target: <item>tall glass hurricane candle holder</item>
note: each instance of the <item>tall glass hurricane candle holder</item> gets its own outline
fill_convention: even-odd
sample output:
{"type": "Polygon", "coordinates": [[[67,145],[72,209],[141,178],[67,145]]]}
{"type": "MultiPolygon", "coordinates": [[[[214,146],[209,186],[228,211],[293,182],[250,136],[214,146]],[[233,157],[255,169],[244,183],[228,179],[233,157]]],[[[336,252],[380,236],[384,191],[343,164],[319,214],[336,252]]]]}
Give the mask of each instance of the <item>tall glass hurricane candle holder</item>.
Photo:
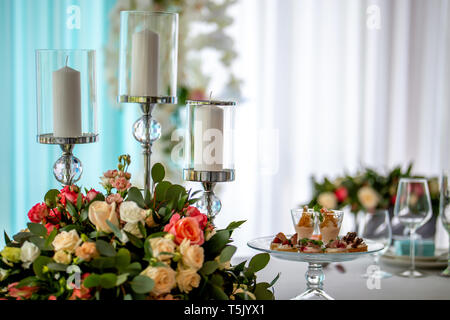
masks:
{"type": "Polygon", "coordinates": [[[63,152],[62,156],[54,163],[53,170],[55,178],[64,185],[70,185],[81,179],[82,169],[81,161],[73,155],[74,145],[79,144],[92,143],[98,141],[97,124],[97,112],[95,66],[95,50],[36,50],[37,93],[37,142],[45,144],[59,144],[63,152]]]}
{"type": "Polygon", "coordinates": [[[119,82],[119,102],[126,103],[138,103],[144,115],[133,124],[133,134],[135,138],[142,146],[144,158],[144,188],[145,192],[152,189],[151,174],[151,163],[150,159],[152,145],[161,135],[161,125],[151,118],[152,111],[156,104],[174,104],[178,101],[176,95],[177,89],[177,65],[178,43],[178,14],[165,12],[121,11],[119,82]]]}
{"type": "Polygon", "coordinates": [[[221,203],[218,197],[214,195],[213,190],[217,182],[224,182],[233,181],[235,177],[234,162],[234,124],[235,102],[227,101],[189,101],[188,99],[186,109],[187,129],[185,141],[185,157],[186,161],[183,176],[186,181],[196,181],[202,183],[204,190],[203,197],[195,204],[201,211],[206,212],[211,219],[214,219],[221,209],[221,203]]]}

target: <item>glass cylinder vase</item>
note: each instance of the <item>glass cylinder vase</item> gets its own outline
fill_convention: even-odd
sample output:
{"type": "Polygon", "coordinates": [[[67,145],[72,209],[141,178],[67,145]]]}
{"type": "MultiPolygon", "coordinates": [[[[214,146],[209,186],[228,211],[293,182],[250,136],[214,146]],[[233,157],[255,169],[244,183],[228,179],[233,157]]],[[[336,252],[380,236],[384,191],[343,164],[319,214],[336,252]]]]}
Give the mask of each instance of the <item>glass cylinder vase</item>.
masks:
{"type": "Polygon", "coordinates": [[[149,103],[175,103],[177,92],[177,65],[178,43],[178,14],[166,12],[122,11],[121,16],[119,73],[119,102],[149,103]]]}

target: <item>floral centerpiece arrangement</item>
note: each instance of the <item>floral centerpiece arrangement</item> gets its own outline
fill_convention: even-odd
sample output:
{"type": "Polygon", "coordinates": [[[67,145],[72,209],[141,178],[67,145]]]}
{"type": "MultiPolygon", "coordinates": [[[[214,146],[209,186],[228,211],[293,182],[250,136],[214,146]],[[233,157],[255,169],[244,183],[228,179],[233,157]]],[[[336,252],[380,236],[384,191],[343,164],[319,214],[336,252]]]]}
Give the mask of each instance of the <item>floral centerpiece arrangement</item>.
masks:
{"type": "MultiPolygon", "coordinates": [[[[312,207],[319,205],[327,208],[340,209],[347,207],[354,213],[361,211],[371,212],[378,209],[392,210],[395,204],[397,188],[400,178],[405,177],[420,177],[411,175],[412,167],[412,163],[404,172],[399,165],[385,175],[367,167],[355,175],[346,174],[338,177],[332,181],[325,177],[323,181],[319,181],[312,177],[313,194],[311,201],[307,204],[312,207]]],[[[438,215],[439,199],[439,186],[437,177],[429,177],[428,180],[430,195],[434,214],[438,215]]]]}
{"type": "Polygon", "coordinates": [[[255,255],[251,260],[232,266],[229,262],[237,248],[231,244],[231,235],[244,221],[231,222],[225,229],[217,229],[208,217],[193,206],[196,193],[165,180],[165,168],[159,163],[154,165],[151,172],[155,187],[143,196],[140,190],[131,185],[129,172],[130,158],[127,154],[119,157],[118,169],[106,171],[101,178],[106,194],[92,189],[83,191],[77,185],[67,186],[60,190],[48,190],[42,203],[35,204],[28,213],[30,221],[27,228],[10,238],[5,232],[6,247],[0,252],[0,299],[40,300],[143,299],[172,300],[177,299],[274,299],[270,288],[278,277],[271,283],[257,282],[255,273],[266,266],[270,258],[267,253],[255,255]]]}

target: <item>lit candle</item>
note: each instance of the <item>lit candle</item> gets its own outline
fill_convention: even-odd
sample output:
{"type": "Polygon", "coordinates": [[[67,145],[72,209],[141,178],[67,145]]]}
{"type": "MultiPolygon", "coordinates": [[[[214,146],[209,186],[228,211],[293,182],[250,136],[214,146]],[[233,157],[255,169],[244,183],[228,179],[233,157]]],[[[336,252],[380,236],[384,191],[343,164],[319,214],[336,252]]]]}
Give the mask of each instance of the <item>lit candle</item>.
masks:
{"type": "Polygon", "coordinates": [[[130,96],[158,96],[158,85],[159,63],[159,35],[152,31],[145,29],[145,30],[132,34],[131,66],[131,75],[130,96]]]}
{"type": "Polygon", "coordinates": [[[53,72],[53,135],[56,137],[76,137],[81,136],[82,132],[81,111],[81,95],[80,72],[67,66],[67,59],[66,62],[66,66],[53,72]]]}
{"type": "Polygon", "coordinates": [[[199,171],[219,171],[223,170],[223,133],[224,113],[221,107],[213,105],[202,105],[195,108],[193,121],[194,125],[194,170],[199,171]]]}

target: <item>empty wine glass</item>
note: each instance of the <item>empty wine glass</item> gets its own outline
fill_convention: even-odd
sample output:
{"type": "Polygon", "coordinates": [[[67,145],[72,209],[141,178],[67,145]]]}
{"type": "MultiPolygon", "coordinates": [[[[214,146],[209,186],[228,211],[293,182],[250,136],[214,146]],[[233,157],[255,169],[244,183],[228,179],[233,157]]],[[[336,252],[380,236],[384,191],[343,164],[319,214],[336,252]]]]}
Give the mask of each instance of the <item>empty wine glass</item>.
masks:
{"type": "MultiPolygon", "coordinates": [[[[448,177],[450,173],[446,173],[442,175],[441,181],[440,200],[440,217],[443,224],[445,228],[449,235],[449,241],[450,239],[450,181],[448,177]]],[[[441,274],[443,276],[450,277],[450,243],[449,243],[448,266],[441,274]]]]}
{"type": "Polygon", "coordinates": [[[432,217],[432,210],[430,197],[427,180],[426,179],[410,178],[401,178],[398,186],[395,205],[394,209],[394,213],[402,224],[409,228],[410,232],[410,249],[411,265],[410,269],[398,274],[401,276],[415,278],[424,276],[425,275],[415,269],[415,241],[414,241],[416,229],[426,223],[432,217]]]}
{"type": "Polygon", "coordinates": [[[380,251],[376,252],[372,254],[376,268],[374,269],[375,271],[369,274],[367,273],[362,276],[366,278],[368,277],[380,279],[384,278],[388,278],[393,275],[385,271],[381,270],[379,263],[380,256],[384,254],[388,249],[391,243],[392,237],[392,231],[390,222],[389,213],[387,210],[377,210],[374,212],[367,212],[362,219],[359,226],[359,233],[363,239],[372,240],[384,244],[384,249],[380,251]]]}

